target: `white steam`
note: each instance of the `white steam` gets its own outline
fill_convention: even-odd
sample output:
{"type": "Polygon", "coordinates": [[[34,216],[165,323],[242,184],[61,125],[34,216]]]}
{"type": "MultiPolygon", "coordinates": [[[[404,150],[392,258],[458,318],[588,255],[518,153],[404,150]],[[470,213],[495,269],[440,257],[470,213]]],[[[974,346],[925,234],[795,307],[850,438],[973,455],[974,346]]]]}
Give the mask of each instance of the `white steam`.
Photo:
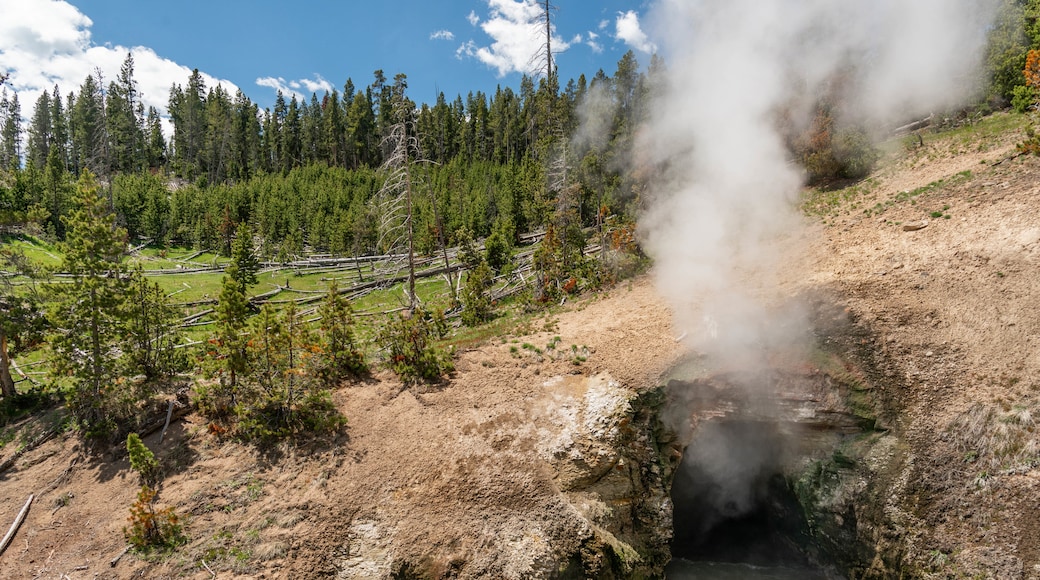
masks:
{"type": "Polygon", "coordinates": [[[817,98],[841,88],[843,115],[878,128],[960,102],[975,88],[976,71],[993,11],[994,0],[661,0],[652,17],[669,71],[666,93],[654,106],[655,116],[638,149],[659,172],[652,191],[650,208],[641,225],[646,247],[655,259],[659,288],[675,309],[678,326],[688,332],[694,346],[708,352],[738,352],[786,339],[775,318],[767,317],[765,296],[779,271],[790,264],[784,240],[800,230],[795,206],[803,171],[790,161],[778,120],[805,124],[817,98]]]}

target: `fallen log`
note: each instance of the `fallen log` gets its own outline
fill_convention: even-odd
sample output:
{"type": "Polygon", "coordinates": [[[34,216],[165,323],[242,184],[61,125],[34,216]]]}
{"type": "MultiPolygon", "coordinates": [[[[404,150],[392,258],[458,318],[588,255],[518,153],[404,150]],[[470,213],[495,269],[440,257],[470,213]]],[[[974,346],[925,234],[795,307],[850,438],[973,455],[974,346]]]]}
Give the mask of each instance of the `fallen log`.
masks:
{"type": "Polygon", "coordinates": [[[168,420],[161,420],[139,432],[139,435],[142,439],[164,428],[164,424],[168,426],[168,421],[178,420],[190,413],[192,409],[191,405],[185,405],[176,409],[172,414],[168,413],[168,420]]]}
{"type": "Polygon", "coordinates": [[[905,125],[896,128],[891,132],[897,135],[906,132],[914,131],[930,124],[933,119],[934,115],[930,115],[923,119],[909,123],[905,125]]]}
{"type": "Polygon", "coordinates": [[[129,551],[131,547],[128,544],[120,553],[110,560],[110,567],[115,567],[121,558],[129,551]]]}
{"type": "Polygon", "coordinates": [[[29,498],[15,519],[7,533],[1,541],[0,539],[0,556],[4,552],[25,518],[31,504],[35,496],[30,494],[29,498]]]}
{"type": "Polygon", "coordinates": [[[168,405],[168,409],[165,422],[160,437],[159,444],[161,445],[163,441],[171,420],[173,412],[174,405],[174,401],[170,400],[168,405]]]}

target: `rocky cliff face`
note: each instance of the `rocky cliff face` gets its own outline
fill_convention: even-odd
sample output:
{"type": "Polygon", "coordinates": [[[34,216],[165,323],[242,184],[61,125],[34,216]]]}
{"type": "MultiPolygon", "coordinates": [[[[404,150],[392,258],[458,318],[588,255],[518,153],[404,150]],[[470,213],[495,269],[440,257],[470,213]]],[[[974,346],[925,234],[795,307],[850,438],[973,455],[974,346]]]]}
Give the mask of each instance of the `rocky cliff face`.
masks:
{"type": "Polygon", "coordinates": [[[500,539],[492,556],[497,564],[479,562],[480,557],[461,559],[439,570],[428,560],[412,560],[402,556],[396,533],[370,518],[352,522],[334,563],[338,578],[346,579],[396,576],[422,578],[451,575],[451,567],[471,570],[494,566],[508,578],[629,578],[660,577],[668,561],[672,508],[667,490],[675,449],[659,441],[658,411],[663,398],[659,388],[639,394],[621,385],[604,371],[591,376],[557,374],[541,382],[542,395],[528,410],[529,422],[492,420],[471,426],[472,435],[490,438],[496,448],[496,458],[503,466],[514,465],[509,457],[534,453],[541,459],[552,488],[552,512],[541,525],[529,526],[515,522],[520,532],[500,539]]]}
{"type": "Polygon", "coordinates": [[[761,565],[807,566],[854,578],[898,576],[905,537],[913,516],[905,509],[910,458],[898,431],[890,425],[899,412],[892,405],[898,386],[879,370],[886,364],[870,350],[870,334],[850,322],[840,308],[819,302],[815,306],[816,336],[811,347],[793,354],[775,353],[766,368],[714,371],[709,360],[679,365],[666,386],[662,417],[684,455],[669,488],[675,507],[673,554],[696,559],[733,560],[761,565]]]}

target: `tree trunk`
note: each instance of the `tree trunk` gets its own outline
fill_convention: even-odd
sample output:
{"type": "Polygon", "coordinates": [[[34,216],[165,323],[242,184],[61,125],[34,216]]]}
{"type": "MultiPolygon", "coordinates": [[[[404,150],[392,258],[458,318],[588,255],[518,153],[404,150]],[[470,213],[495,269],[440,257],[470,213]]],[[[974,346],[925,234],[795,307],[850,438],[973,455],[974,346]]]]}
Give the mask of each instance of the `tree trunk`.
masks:
{"type": "MultiPolygon", "coordinates": [[[[412,185],[410,171],[408,167],[408,161],[406,157],[405,176],[406,183],[407,223],[408,247],[408,265],[409,269],[408,280],[408,286],[409,308],[410,312],[414,312],[418,302],[415,292],[415,271],[414,248],[414,236],[412,208],[412,185]]],[[[404,137],[407,139],[407,132],[404,137]]]]}
{"type": "Polygon", "coordinates": [[[16,393],[14,382],[10,370],[10,360],[8,350],[8,340],[6,334],[0,333],[0,391],[4,397],[14,396],[16,393]]]}

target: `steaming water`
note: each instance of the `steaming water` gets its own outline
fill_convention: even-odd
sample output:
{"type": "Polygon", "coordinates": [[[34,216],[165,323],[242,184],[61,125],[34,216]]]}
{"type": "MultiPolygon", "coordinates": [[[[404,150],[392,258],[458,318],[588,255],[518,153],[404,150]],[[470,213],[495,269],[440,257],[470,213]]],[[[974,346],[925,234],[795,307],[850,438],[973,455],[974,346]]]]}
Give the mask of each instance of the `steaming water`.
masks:
{"type": "Polygon", "coordinates": [[[744,564],[705,562],[693,562],[682,559],[673,559],[667,567],[665,572],[667,580],[726,580],[757,579],[792,580],[828,580],[828,576],[815,570],[780,567],[763,567],[744,564]]]}

